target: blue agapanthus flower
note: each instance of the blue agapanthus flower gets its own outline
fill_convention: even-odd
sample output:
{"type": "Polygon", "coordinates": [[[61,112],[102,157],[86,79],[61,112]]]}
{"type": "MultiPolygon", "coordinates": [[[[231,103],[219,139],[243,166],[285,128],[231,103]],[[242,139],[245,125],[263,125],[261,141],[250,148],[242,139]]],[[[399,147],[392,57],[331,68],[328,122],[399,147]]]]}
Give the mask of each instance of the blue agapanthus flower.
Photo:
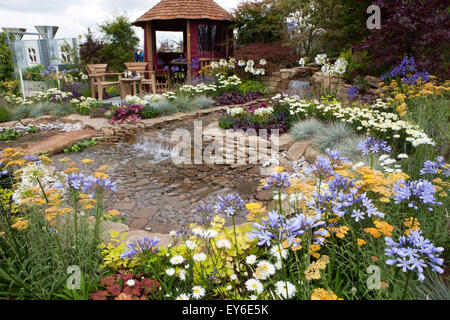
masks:
{"type": "Polygon", "coordinates": [[[400,268],[405,273],[409,271],[416,271],[418,276],[418,280],[422,282],[426,279],[423,273],[424,269],[430,267],[434,272],[443,273],[444,271],[441,267],[445,259],[439,258],[439,254],[445,250],[441,247],[435,247],[431,241],[422,237],[422,230],[414,230],[410,235],[399,237],[399,242],[395,242],[392,238],[388,237],[385,238],[386,245],[385,254],[389,259],[386,260],[386,264],[391,265],[395,265],[400,268]]]}
{"type": "Polygon", "coordinates": [[[388,145],[386,141],[376,139],[372,137],[370,137],[365,141],[361,142],[357,147],[357,150],[362,152],[362,154],[367,155],[372,154],[370,155],[376,154],[382,152],[390,152],[392,147],[388,146],[388,145]]]}
{"type": "Polygon", "coordinates": [[[127,258],[131,260],[137,255],[142,253],[151,252],[155,253],[159,251],[159,249],[157,246],[161,241],[161,239],[157,238],[150,239],[147,237],[142,238],[144,239],[140,238],[126,244],[127,249],[120,255],[121,259],[123,259],[127,258]]]}
{"type": "Polygon", "coordinates": [[[337,195],[337,193],[333,192],[330,190],[325,190],[322,192],[313,194],[313,200],[308,203],[308,207],[309,206],[315,209],[316,213],[323,215],[328,212],[329,213],[333,211],[333,206],[334,208],[333,202],[337,195]]]}
{"type": "Polygon", "coordinates": [[[336,174],[334,179],[329,182],[328,184],[328,188],[332,193],[347,192],[351,189],[354,188],[354,183],[355,179],[348,179],[348,178],[338,174],[336,174]]]}
{"type": "Polygon", "coordinates": [[[444,158],[442,156],[438,156],[435,161],[425,161],[424,166],[421,170],[420,173],[422,175],[430,174],[431,175],[436,175],[440,173],[442,173],[446,178],[450,176],[450,164],[446,163],[445,162],[444,158]]]}
{"type": "Polygon", "coordinates": [[[288,174],[284,172],[281,173],[277,172],[276,173],[272,173],[270,177],[266,180],[266,184],[264,187],[265,189],[269,189],[274,193],[282,192],[283,191],[288,187],[291,185],[288,174]]]}
{"type": "Polygon", "coordinates": [[[349,98],[352,99],[353,99],[358,96],[360,92],[359,91],[359,87],[357,85],[353,85],[353,86],[349,88],[347,93],[349,98]]]}
{"type": "Polygon", "coordinates": [[[98,177],[90,176],[87,179],[88,184],[85,189],[84,192],[92,191],[98,194],[102,193],[108,190],[112,192],[117,193],[117,183],[107,178],[102,177],[98,177]]]}
{"type": "Polygon", "coordinates": [[[345,163],[350,163],[349,159],[346,157],[341,155],[339,151],[338,150],[334,150],[327,148],[325,151],[325,152],[331,160],[333,169],[337,168],[337,167],[342,165],[345,163]]]}
{"type": "Polygon", "coordinates": [[[319,179],[324,180],[328,178],[333,175],[334,171],[333,173],[334,166],[330,159],[328,157],[322,156],[318,156],[316,162],[311,167],[306,169],[305,173],[310,175],[314,175],[319,179]]]}
{"type": "Polygon", "coordinates": [[[228,215],[232,216],[234,215],[244,208],[244,203],[242,199],[239,194],[235,193],[236,194],[229,194],[223,198],[220,196],[218,196],[219,200],[216,204],[215,207],[217,210],[225,213],[228,215]]]}
{"type": "Polygon", "coordinates": [[[425,205],[430,212],[434,210],[428,205],[441,205],[443,204],[435,200],[434,195],[436,191],[434,186],[430,182],[426,180],[420,179],[421,180],[411,181],[405,182],[404,180],[400,180],[395,184],[393,188],[395,204],[399,204],[403,202],[407,202],[409,208],[414,208],[412,209],[418,210],[420,205],[425,205]]]}
{"type": "Polygon", "coordinates": [[[57,187],[61,188],[65,188],[69,190],[70,191],[86,191],[88,187],[89,189],[90,183],[88,179],[84,174],[80,173],[72,173],[72,174],[68,176],[67,182],[66,184],[57,186],[57,187]]]}
{"type": "Polygon", "coordinates": [[[358,188],[352,188],[349,193],[340,192],[337,197],[333,204],[334,204],[333,211],[338,217],[342,217],[348,215],[356,221],[354,222],[359,222],[360,220],[364,220],[366,217],[371,218],[372,216],[376,216],[380,218],[384,218],[384,213],[378,211],[372,202],[372,200],[367,197],[366,193],[358,194],[358,188]]]}

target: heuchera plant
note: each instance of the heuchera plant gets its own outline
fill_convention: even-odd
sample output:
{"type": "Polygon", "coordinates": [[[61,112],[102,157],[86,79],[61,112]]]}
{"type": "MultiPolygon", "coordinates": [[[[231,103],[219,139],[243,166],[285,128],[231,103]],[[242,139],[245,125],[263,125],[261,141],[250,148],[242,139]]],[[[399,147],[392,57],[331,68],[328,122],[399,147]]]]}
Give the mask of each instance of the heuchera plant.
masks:
{"type": "Polygon", "coordinates": [[[231,105],[242,104],[256,100],[261,98],[261,94],[258,92],[249,92],[243,95],[237,92],[229,92],[224,94],[217,98],[216,99],[216,106],[231,105]]]}
{"type": "Polygon", "coordinates": [[[117,108],[114,112],[114,114],[110,121],[111,124],[120,123],[120,124],[127,120],[130,121],[135,122],[139,122],[141,119],[140,111],[143,109],[143,105],[122,105],[121,107],[117,108]]]}
{"type": "Polygon", "coordinates": [[[121,271],[114,276],[107,276],[100,281],[101,286],[105,287],[105,290],[100,290],[91,295],[92,300],[108,300],[108,298],[114,298],[114,300],[148,300],[157,293],[158,288],[160,287],[160,283],[158,281],[145,278],[141,275],[137,276],[133,276],[133,274],[121,271]]]}

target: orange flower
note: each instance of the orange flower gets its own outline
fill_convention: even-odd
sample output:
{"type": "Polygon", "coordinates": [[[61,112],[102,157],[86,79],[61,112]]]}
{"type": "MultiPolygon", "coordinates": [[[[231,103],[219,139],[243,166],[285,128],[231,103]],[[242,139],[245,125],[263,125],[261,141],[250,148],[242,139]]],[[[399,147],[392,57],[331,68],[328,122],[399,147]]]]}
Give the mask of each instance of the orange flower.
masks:
{"type": "Polygon", "coordinates": [[[365,228],[364,230],[365,232],[370,234],[371,235],[375,238],[379,238],[381,235],[381,233],[377,230],[379,229],[373,228],[365,228]]]}

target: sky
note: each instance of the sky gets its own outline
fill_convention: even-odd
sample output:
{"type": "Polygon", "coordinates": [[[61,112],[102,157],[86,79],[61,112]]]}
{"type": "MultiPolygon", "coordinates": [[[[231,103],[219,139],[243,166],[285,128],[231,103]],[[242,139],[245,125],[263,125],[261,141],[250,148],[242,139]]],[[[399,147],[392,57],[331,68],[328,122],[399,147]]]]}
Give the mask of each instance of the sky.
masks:
{"type": "MultiPolygon", "coordinates": [[[[0,27],[16,27],[27,28],[27,32],[37,32],[34,25],[43,25],[60,26],[55,38],[74,38],[85,33],[89,26],[93,31],[98,31],[97,25],[111,17],[114,10],[121,12],[126,11],[133,22],[142,15],[160,0],[0,0],[0,27]]],[[[229,11],[235,8],[241,0],[216,0],[223,8],[229,11]]],[[[143,28],[136,28],[136,34],[143,40],[143,28]]],[[[27,36],[23,39],[34,39],[37,37],[27,36]]]]}

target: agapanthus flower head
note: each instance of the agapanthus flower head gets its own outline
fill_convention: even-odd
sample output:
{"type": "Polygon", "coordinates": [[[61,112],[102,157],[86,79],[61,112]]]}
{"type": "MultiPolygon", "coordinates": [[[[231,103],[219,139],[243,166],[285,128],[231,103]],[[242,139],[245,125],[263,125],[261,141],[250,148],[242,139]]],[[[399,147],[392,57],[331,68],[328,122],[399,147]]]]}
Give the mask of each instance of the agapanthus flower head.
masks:
{"type": "Polygon", "coordinates": [[[446,163],[445,162],[444,158],[442,156],[438,156],[435,161],[431,161],[429,160],[424,162],[424,167],[421,169],[420,174],[423,175],[429,174],[433,176],[442,173],[447,179],[450,175],[450,164],[446,163]]]}
{"type": "Polygon", "coordinates": [[[89,176],[87,179],[89,184],[90,184],[89,188],[83,191],[87,191],[91,190],[96,193],[99,194],[109,190],[110,191],[116,193],[117,193],[117,183],[105,177],[99,177],[89,176]]]}
{"type": "Polygon", "coordinates": [[[328,187],[329,191],[333,193],[346,192],[351,189],[354,188],[354,179],[349,179],[346,177],[336,174],[333,180],[332,180],[328,183],[328,187]]]}
{"type": "Polygon", "coordinates": [[[435,247],[431,241],[422,237],[422,230],[414,230],[409,235],[399,237],[399,241],[395,242],[392,238],[388,237],[385,238],[386,245],[385,254],[389,259],[386,260],[386,264],[391,265],[395,265],[403,270],[401,272],[416,271],[418,276],[418,280],[422,282],[425,280],[424,269],[430,267],[434,272],[442,273],[445,271],[441,268],[445,259],[439,258],[439,254],[445,250],[441,247],[435,247]]]}
{"type": "Polygon", "coordinates": [[[161,239],[156,238],[150,239],[147,237],[143,237],[145,238],[140,238],[126,244],[127,249],[120,255],[121,259],[123,259],[127,258],[131,260],[138,255],[141,254],[149,253],[150,252],[155,253],[159,251],[159,248],[156,246],[160,243],[161,239]]]}
{"type": "Polygon", "coordinates": [[[357,150],[363,152],[361,153],[365,155],[369,155],[376,154],[382,152],[388,152],[388,154],[391,150],[391,148],[392,147],[388,146],[387,142],[383,140],[379,140],[372,137],[369,137],[367,140],[362,142],[358,145],[357,150]]]}
{"type": "Polygon", "coordinates": [[[305,173],[309,175],[313,175],[317,177],[319,179],[324,180],[328,178],[333,175],[333,165],[331,161],[328,157],[322,156],[318,156],[315,163],[309,168],[305,170],[305,173]]]}
{"type": "Polygon", "coordinates": [[[403,203],[404,201],[408,203],[408,207],[417,210],[419,209],[419,205],[425,205],[430,212],[434,210],[428,205],[441,205],[443,204],[435,200],[434,195],[436,191],[435,187],[427,180],[419,179],[421,180],[411,181],[405,182],[404,180],[400,180],[395,184],[393,188],[395,204],[403,203]]]}
{"type": "Polygon", "coordinates": [[[360,92],[359,91],[359,87],[357,85],[353,85],[353,86],[349,88],[347,93],[349,98],[349,99],[353,99],[357,97],[358,96],[360,92]]]}
{"type": "Polygon", "coordinates": [[[333,169],[337,168],[336,167],[340,166],[345,163],[350,163],[349,159],[346,157],[341,155],[339,151],[337,150],[332,150],[328,148],[325,151],[325,152],[331,160],[333,169]]]}
{"type": "Polygon", "coordinates": [[[371,218],[372,216],[376,216],[380,218],[384,218],[384,213],[378,211],[372,202],[372,200],[367,197],[366,193],[359,194],[357,188],[352,188],[348,193],[340,192],[337,197],[335,201],[333,202],[334,206],[333,211],[338,217],[342,217],[346,215],[350,215],[354,220],[355,222],[359,222],[360,220],[364,220],[366,217],[371,218]]]}
{"type": "Polygon", "coordinates": [[[264,188],[267,189],[271,190],[274,194],[284,191],[285,189],[291,185],[288,174],[284,172],[276,172],[271,174],[271,175],[266,181],[264,188]]]}
{"type": "Polygon", "coordinates": [[[68,189],[70,191],[84,191],[90,188],[90,183],[88,179],[85,175],[81,173],[76,172],[71,174],[70,174],[67,179],[67,183],[64,185],[60,185],[59,187],[68,189]]]}
{"type": "Polygon", "coordinates": [[[217,210],[225,213],[228,215],[232,216],[234,215],[244,208],[244,204],[242,199],[239,194],[235,193],[236,194],[228,194],[228,195],[224,197],[218,196],[219,200],[216,204],[215,207],[217,210]]]}

